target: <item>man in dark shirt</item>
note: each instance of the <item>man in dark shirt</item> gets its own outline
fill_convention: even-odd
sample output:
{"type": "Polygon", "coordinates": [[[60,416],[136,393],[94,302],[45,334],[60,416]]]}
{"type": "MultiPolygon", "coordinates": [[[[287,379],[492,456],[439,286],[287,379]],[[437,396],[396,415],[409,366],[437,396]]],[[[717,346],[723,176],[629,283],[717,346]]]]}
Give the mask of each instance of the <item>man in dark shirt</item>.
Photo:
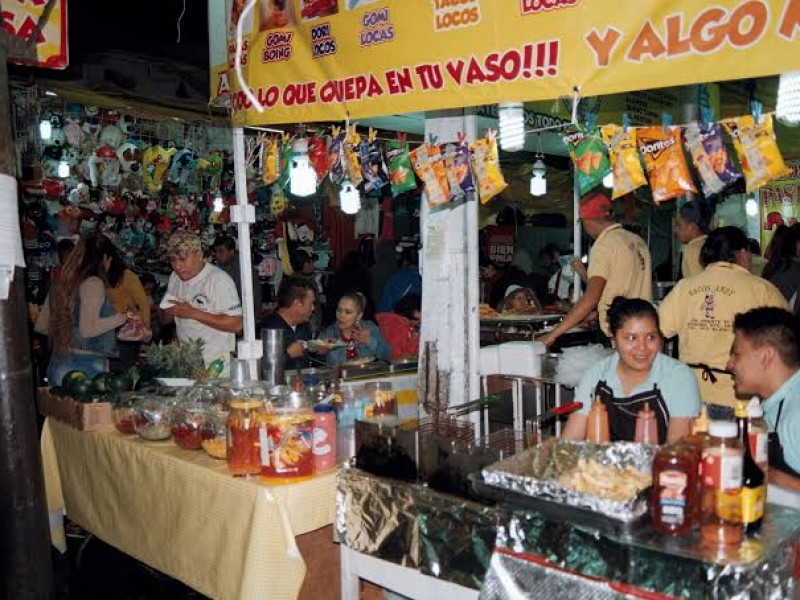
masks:
{"type": "Polygon", "coordinates": [[[314,312],[315,302],[315,287],[313,281],[306,277],[298,276],[292,276],[282,281],[277,294],[277,310],[264,320],[264,328],[284,330],[285,367],[286,371],[308,367],[307,343],[313,336],[308,322],[314,312]]]}

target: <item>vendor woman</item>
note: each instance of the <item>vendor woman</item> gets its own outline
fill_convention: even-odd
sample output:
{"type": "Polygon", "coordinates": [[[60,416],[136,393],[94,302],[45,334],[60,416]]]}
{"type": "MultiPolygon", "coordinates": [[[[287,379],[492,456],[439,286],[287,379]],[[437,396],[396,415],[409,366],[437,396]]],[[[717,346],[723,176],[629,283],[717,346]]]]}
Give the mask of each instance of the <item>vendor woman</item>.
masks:
{"type": "Polygon", "coordinates": [[[565,439],[580,440],[586,437],[588,415],[591,403],[596,399],[604,403],[608,417],[611,440],[634,441],[637,413],[648,405],[656,416],[659,443],[674,442],[689,433],[692,420],[699,414],[701,404],[698,386],[691,369],[680,362],[662,353],[663,340],[659,328],[658,314],[650,302],[640,299],[627,299],[618,295],[608,309],[608,325],[615,351],[611,356],[590,368],[583,376],[576,390],[575,400],[583,403],[582,409],[570,416],[563,433],[565,439]]]}
{"type": "Polygon", "coordinates": [[[322,331],[319,337],[324,340],[330,339],[343,341],[344,347],[333,348],[327,353],[326,360],[327,364],[331,366],[369,360],[375,358],[383,360],[390,360],[391,350],[374,322],[363,319],[366,302],[365,296],[359,292],[345,293],[339,300],[336,310],[336,322],[322,331]]]}

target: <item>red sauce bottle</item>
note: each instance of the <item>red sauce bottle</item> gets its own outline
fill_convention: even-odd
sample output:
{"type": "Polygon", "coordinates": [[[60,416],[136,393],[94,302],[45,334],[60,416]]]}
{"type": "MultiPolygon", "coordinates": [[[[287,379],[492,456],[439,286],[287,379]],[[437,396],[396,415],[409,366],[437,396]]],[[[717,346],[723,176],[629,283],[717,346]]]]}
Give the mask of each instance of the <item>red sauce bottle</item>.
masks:
{"type": "Polygon", "coordinates": [[[697,524],[699,499],[698,472],[701,456],[694,446],[682,442],[662,447],[656,455],[653,464],[653,491],[651,497],[651,509],[653,529],[657,532],[670,535],[681,535],[689,533],[697,524]]]}

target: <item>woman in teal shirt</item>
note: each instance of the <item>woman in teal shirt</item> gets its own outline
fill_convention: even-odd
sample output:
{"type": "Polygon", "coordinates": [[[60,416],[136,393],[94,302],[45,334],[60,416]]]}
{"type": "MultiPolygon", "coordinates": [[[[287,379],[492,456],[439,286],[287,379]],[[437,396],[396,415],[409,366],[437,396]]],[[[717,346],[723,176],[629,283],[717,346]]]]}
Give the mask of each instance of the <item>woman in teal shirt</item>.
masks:
{"type": "Polygon", "coordinates": [[[608,310],[609,327],[616,352],[587,370],[576,389],[575,400],[583,403],[582,409],[570,416],[563,433],[564,439],[585,439],[590,405],[595,399],[604,403],[607,411],[612,441],[620,440],[633,441],[637,414],[647,404],[656,414],[659,443],[674,442],[689,433],[692,420],[700,413],[701,401],[697,381],[691,369],[682,363],[662,353],[663,341],[659,326],[658,314],[652,304],[644,300],[616,297],[608,310]]]}
{"type": "Polygon", "coordinates": [[[358,292],[344,294],[339,300],[336,310],[336,322],[322,331],[319,338],[323,340],[333,340],[340,341],[344,344],[327,352],[326,361],[330,366],[367,361],[376,358],[389,361],[391,354],[390,348],[374,322],[362,319],[366,302],[364,295],[358,292]]]}

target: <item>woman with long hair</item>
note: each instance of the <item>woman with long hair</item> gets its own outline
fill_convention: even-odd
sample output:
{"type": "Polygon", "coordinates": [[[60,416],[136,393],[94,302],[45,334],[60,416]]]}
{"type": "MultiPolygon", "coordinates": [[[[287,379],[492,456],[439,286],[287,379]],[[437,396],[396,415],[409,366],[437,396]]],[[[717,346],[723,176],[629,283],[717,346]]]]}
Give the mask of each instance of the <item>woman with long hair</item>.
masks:
{"type": "Polygon", "coordinates": [[[107,274],[116,249],[108,238],[101,234],[92,234],[80,240],[62,268],[59,278],[52,289],[44,305],[36,324],[36,331],[49,336],[52,354],[47,373],[48,381],[55,386],[60,385],[65,374],[72,370],[80,370],[90,377],[107,370],[107,359],[117,355],[115,330],[124,324],[129,317],[125,314],[115,314],[111,303],[106,293],[107,274]]]}
{"type": "MultiPolygon", "coordinates": [[[[151,310],[149,298],[138,276],[127,267],[119,251],[115,247],[106,276],[107,293],[115,311],[120,314],[134,313],[139,315],[145,327],[150,328],[151,324],[151,310]]],[[[119,359],[111,363],[112,370],[122,372],[126,370],[134,364],[138,358],[141,342],[118,340],[119,359]]]]}
{"type": "Polygon", "coordinates": [[[348,292],[341,296],[338,302],[336,310],[336,321],[321,332],[319,339],[341,341],[345,346],[329,350],[326,359],[327,364],[331,366],[368,361],[374,358],[389,360],[391,355],[391,350],[382,335],[378,327],[374,322],[363,319],[366,306],[366,297],[360,292],[348,292]]]}

